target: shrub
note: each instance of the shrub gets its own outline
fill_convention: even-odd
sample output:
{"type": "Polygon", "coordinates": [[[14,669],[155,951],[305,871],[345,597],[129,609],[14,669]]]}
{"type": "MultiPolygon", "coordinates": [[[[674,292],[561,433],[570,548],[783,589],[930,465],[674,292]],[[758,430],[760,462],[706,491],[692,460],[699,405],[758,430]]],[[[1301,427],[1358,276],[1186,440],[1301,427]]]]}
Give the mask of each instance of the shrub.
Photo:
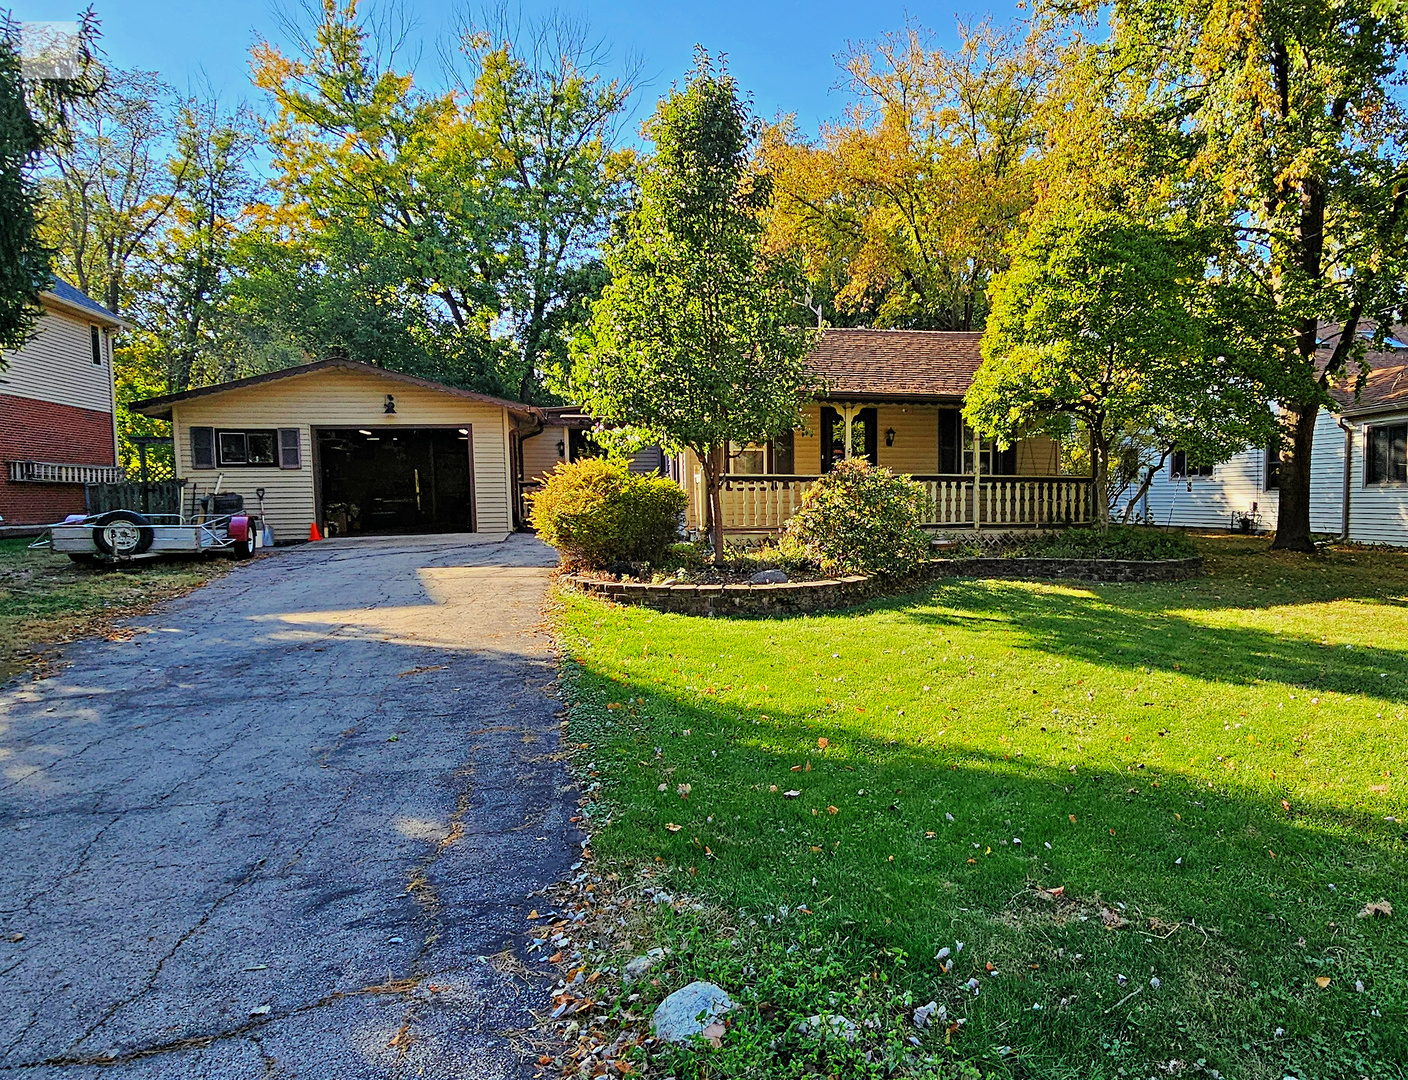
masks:
{"type": "Polygon", "coordinates": [[[824,573],[904,573],[928,556],[930,539],[920,526],[924,490],[913,481],[855,459],[838,464],[808,491],[799,509],[785,527],[780,546],[799,548],[819,563],[824,573]]]}
{"type": "Polygon", "coordinates": [[[688,500],[680,486],[663,477],[633,475],[622,462],[598,458],[589,458],[560,466],[549,475],[541,491],[531,497],[531,521],[540,538],[559,551],[563,564],[570,569],[595,569],[617,562],[661,563],[677,538],[679,520],[688,500]]]}
{"type": "Polygon", "coordinates": [[[1181,559],[1197,556],[1197,548],[1184,533],[1164,531],[1148,526],[1111,525],[1105,533],[1094,527],[1074,527],[1033,541],[1027,554],[1049,557],[1148,560],[1181,559]]]}

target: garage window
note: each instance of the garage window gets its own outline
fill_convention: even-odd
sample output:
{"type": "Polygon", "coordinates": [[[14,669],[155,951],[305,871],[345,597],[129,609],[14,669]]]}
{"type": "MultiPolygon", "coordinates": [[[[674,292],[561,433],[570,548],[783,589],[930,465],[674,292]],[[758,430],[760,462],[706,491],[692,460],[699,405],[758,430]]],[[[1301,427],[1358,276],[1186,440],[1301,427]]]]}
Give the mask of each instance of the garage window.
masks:
{"type": "Polygon", "coordinates": [[[223,467],[253,466],[272,467],[278,464],[278,436],[276,430],[254,430],[232,431],[222,430],[217,432],[216,440],[218,464],[223,467]]]}

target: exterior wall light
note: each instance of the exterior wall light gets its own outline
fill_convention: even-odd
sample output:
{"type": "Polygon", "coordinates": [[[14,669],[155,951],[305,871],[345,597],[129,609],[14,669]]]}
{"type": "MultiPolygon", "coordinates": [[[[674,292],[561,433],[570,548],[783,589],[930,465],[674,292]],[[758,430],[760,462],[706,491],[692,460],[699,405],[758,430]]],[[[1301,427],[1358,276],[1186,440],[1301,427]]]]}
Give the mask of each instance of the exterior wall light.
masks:
{"type": "Polygon", "coordinates": [[[396,405],[394,395],[386,394],[384,402],[384,414],[396,414],[396,405]]]}
{"type": "Polygon", "coordinates": [[[559,439],[556,445],[557,453],[559,457],[565,457],[565,444],[563,440],[559,439]]]}
{"type": "Polygon", "coordinates": [[[896,434],[895,429],[891,428],[888,428],[885,433],[885,445],[890,448],[894,445],[896,434]]]}

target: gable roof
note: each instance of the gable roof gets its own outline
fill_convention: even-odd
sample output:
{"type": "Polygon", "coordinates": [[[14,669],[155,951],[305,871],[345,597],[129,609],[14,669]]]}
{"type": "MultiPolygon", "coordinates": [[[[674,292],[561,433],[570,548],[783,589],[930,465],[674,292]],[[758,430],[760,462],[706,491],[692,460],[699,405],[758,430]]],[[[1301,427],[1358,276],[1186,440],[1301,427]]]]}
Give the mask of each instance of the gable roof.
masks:
{"type": "Polygon", "coordinates": [[[60,277],[56,275],[52,278],[51,288],[41,291],[41,297],[57,305],[87,316],[104,325],[116,328],[130,327],[132,325],[124,320],[60,277]]]}
{"type": "MultiPolygon", "coordinates": [[[[1382,351],[1369,350],[1364,357],[1368,370],[1361,385],[1358,370],[1351,363],[1350,370],[1330,389],[1345,416],[1408,409],[1408,328],[1396,325],[1387,336],[1390,346],[1382,351]]],[[[1321,353],[1327,361],[1339,335],[1339,327],[1330,327],[1322,331],[1321,353]]],[[[1361,328],[1361,333],[1371,334],[1373,327],[1361,328]]]]}
{"type": "Polygon", "coordinates": [[[901,398],[962,399],[982,361],[979,347],[981,332],[892,330],[828,328],[806,362],[825,381],[828,398],[874,399],[901,398]]]}
{"type": "Polygon", "coordinates": [[[339,370],[370,374],[392,381],[479,402],[501,406],[513,414],[541,422],[543,412],[537,407],[468,390],[355,361],[342,359],[328,359],[227,382],[134,402],[129,405],[129,409],[153,418],[171,420],[171,406],[176,403],[311,375],[326,371],[339,370]]]}

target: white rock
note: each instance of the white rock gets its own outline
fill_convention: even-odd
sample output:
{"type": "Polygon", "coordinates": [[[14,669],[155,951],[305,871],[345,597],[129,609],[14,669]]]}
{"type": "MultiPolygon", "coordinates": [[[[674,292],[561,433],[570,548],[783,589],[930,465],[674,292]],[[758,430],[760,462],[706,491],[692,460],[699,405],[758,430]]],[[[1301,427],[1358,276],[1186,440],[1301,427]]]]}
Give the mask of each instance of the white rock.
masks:
{"type": "Polygon", "coordinates": [[[661,1002],[652,1016],[651,1027],[653,1034],[667,1042],[680,1043],[702,1034],[706,1027],[735,1007],[725,991],[714,983],[695,981],[672,993],[661,1002]]]}
{"type": "Polygon", "coordinates": [[[644,977],[666,954],[668,950],[661,948],[654,948],[628,962],[623,969],[623,983],[628,985],[644,977]]]}
{"type": "Polygon", "coordinates": [[[916,1007],[913,1013],[913,1022],[916,1027],[922,1029],[927,1028],[931,1020],[939,1010],[938,1002],[932,1000],[927,1005],[916,1007]]]}
{"type": "Polygon", "coordinates": [[[848,1043],[854,1043],[858,1036],[857,1026],[848,1018],[840,1014],[814,1014],[806,1019],[800,1026],[805,1033],[821,1031],[828,1027],[832,1034],[841,1038],[848,1043]]]}

